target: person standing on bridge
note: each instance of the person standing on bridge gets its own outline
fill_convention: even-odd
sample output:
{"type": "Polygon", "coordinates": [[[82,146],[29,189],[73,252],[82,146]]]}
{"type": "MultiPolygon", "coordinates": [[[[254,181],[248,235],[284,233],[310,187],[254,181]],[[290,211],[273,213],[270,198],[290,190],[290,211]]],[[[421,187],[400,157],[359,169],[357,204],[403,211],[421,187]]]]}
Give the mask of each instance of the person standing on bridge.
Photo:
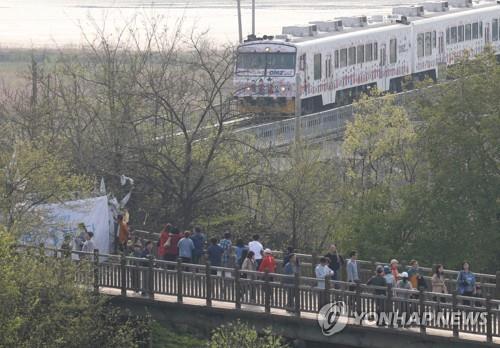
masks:
{"type": "Polygon", "coordinates": [[[249,248],[249,250],[254,252],[257,268],[259,268],[262,261],[263,255],[263,246],[259,241],[259,235],[257,234],[253,236],[253,240],[248,244],[249,248]]]}
{"type": "Polygon", "coordinates": [[[194,229],[194,232],[191,238],[193,242],[195,248],[193,252],[193,263],[198,264],[200,261],[201,256],[202,258],[205,243],[206,239],[200,227],[196,226],[194,229]]]}
{"type": "MultiPolygon", "coordinates": [[[[218,242],[216,238],[211,238],[210,242],[211,244],[207,249],[207,256],[211,266],[218,267],[222,266],[221,265],[221,261],[224,250],[218,245],[218,242]]],[[[217,274],[217,270],[212,270],[211,273],[215,275],[217,274]]]]}
{"type": "Polygon", "coordinates": [[[222,267],[231,267],[231,262],[232,248],[231,235],[229,231],[224,232],[224,238],[219,242],[219,246],[223,249],[222,262],[222,267]]]}
{"type": "Polygon", "coordinates": [[[328,259],[328,265],[331,270],[334,271],[332,278],[332,279],[336,281],[340,280],[340,270],[341,268],[344,264],[344,260],[341,255],[338,254],[337,248],[335,244],[331,244],[328,253],[323,256],[328,259]]]}
{"type": "Polygon", "coordinates": [[[317,285],[319,289],[325,289],[325,278],[328,277],[332,277],[332,279],[334,275],[334,271],[328,266],[328,258],[324,257],[320,258],[320,263],[316,266],[315,271],[315,275],[318,280],[318,284],[317,285]]]}
{"type": "Polygon", "coordinates": [[[159,259],[164,260],[165,258],[166,250],[165,243],[167,242],[172,225],[168,222],[163,229],[160,235],[160,238],[158,242],[158,250],[157,254],[159,259]]]}
{"type": "MultiPolygon", "coordinates": [[[[347,281],[350,283],[354,283],[356,284],[360,282],[358,270],[357,257],[357,252],[353,250],[350,254],[350,258],[347,263],[347,281]]],[[[355,288],[352,284],[350,287],[351,291],[355,288]]]]}
{"type": "Polygon", "coordinates": [[[377,317],[377,326],[383,325],[382,321],[380,320],[382,311],[384,312],[387,283],[384,275],[384,271],[383,267],[379,265],[376,269],[376,275],[368,280],[367,285],[374,286],[378,287],[374,291],[374,295],[378,296],[375,300],[377,317]],[[384,298],[380,297],[384,295],[384,298]]]}
{"type": "Polygon", "coordinates": [[[178,256],[178,243],[182,236],[180,234],[178,228],[174,227],[171,227],[168,239],[167,240],[164,245],[165,247],[165,255],[164,259],[167,261],[176,261],[178,256]]]}
{"type": "Polygon", "coordinates": [[[284,274],[288,276],[283,279],[284,284],[287,288],[287,306],[286,311],[294,311],[295,307],[295,296],[296,298],[294,282],[295,284],[295,276],[298,275],[300,276],[300,268],[298,259],[295,253],[290,253],[288,259],[288,261],[284,267],[284,274]]]}
{"type": "Polygon", "coordinates": [[[248,251],[248,246],[245,245],[243,240],[242,239],[238,239],[236,243],[235,253],[236,263],[240,269],[247,255],[248,251]]]}
{"type": "MultiPolygon", "coordinates": [[[[448,292],[444,277],[444,270],[443,265],[439,264],[435,266],[435,268],[434,273],[431,280],[432,288],[432,292],[435,293],[443,294],[447,294],[448,292]]],[[[446,302],[446,300],[443,296],[438,299],[442,302],[446,302]]],[[[433,301],[437,301],[437,297],[435,296],[433,301]]]]}
{"type": "Polygon", "coordinates": [[[127,244],[129,237],[129,230],[128,225],[124,220],[124,219],[123,215],[118,215],[117,218],[118,230],[118,234],[119,250],[124,253],[128,252],[127,251],[127,244]]]}
{"type": "Polygon", "coordinates": [[[190,231],[185,231],[184,233],[184,237],[178,242],[179,256],[184,263],[190,263],[192,262],[192,258],[193,252],[195,248],[194,244],[191,238],[190,237],[190,231]]]}
{"type": "Polygon", "coordinates": [[[94,236],[93,232],[92,232],[89,231],[85,233],[85,241],[82,247],[82,252],[91,253],[93,253],[95,248],[95,245],[93,240],[93,236],[94,236]]]}
{"type": "MultiPolygon", "coordinates": [[[[253,251],[248,251],[248,252],[242,264],[241,270],[243,271],[241,277],[247,279],[251,280],[255,279],[255,275],[253,272],[257,271],[257,266],[255,260],[255,255],[253,251]],[[249,270],[251,273],[244,272],[249,270]]],[[[254,304],[255,300],[255,288],[253,283],[249,282],[250,283],[243,283],[247,285],[246,286],[245,292],[249,291],[249,302],[254,304]]]]}
{"type": "MultiPolygon", "coordinates": [[[[470,270],[470,265],[466,260],[462,265],[462,269],[459,273],[457,279],[457,291],[459,295],[471,297],[475,295],[476,289],[476,283],[475,276],[470,270]]],[[[470,301],[464,299],[463,304],[466,305],[470,305],[470,301]]]]}
{"type": "Polygon", "coordinates": [[[264,250],[264,257],[260,265],[258,270],[261,272],[275,273],[276,271],[276,262],[272,254],[272,250],[268,248],[264,250]]]}

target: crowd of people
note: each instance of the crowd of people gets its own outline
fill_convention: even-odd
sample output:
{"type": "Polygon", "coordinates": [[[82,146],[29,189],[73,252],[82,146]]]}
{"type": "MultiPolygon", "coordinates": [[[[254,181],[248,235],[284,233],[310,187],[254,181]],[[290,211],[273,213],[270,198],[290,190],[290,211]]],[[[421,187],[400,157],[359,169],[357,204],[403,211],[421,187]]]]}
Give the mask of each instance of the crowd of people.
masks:
{"type": "MultiPolygon", "coordinates": [[[[200,227],[196,227],[191,231],[182,232],[172,224],[166,224],[160,235],[155,252],[153,242],[146,242],[144,246],[136,239],[131,242],[127,225],[123,222],[123,218],[119,216],[117,233],[120,250],[129,252],[136,257],[154,257],[167,261],[176,261],[180,258],[183,263],[198,264],[208,261],[211,266],[231,268],[238,266],[242,271],[241,276],[245,278],[253,272],[262,272],[275,273],[280,269],[283,274],[291,276],[300,275],[301,271],[300,258],[290,246],[283,255],[283,261],[280,268],[271,249],[264,247],[258,234],[253,235],[252,240],[246,243],[240,238],[233,244],[230,231],[224,232],[221,239],[212,238],[208,241],[200,227]]],[[[377,265],[374,275],[367,281],[367,285],[378,287],[385,287],[389,286],[398,291],[398,296],[404,298],[410,296],[408,290],[423,290],[441,294],[447,294],[448,290],[445,279],[443,265],[436,265],[429,285],[422,273],[417,260],[411,260],[409,269],[400,272],[400,265],[397,259],[392,259],[387,265],[377,265]]],[[[338,251],[336,244],[331,244],[328,251],[320,259],[314,270],[318,288],[325,289],[326,278],[334,283],[341,280],[342,269],[345,268],[347,283],[352,284],[348,287],[353,290],[357,284],[361,283],[360,274],[356,251],[350,252],[346,261],[338,251]]],[[[457,293],[464,296],[479,296],[480,290],[476,285],[476,281],[468,263],[464,262],[457,278],[457,293]]],[[[375,294],[386,294],[384,289],[376,289],[375,294]]],[[[284,281],[292,282],[294,277],[287,277],[284,281]]]]}

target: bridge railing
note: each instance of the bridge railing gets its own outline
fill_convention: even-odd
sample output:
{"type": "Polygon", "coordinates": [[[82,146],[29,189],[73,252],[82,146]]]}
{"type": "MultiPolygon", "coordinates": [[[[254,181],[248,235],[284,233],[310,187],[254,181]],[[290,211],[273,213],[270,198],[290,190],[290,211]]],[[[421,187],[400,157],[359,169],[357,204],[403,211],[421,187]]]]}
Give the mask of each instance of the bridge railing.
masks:
{"type": "MultiPolygon", "coordinates": [[[[424,333],[429,329],[448,330],[457,338],[462,333],[470,333],[484,336],[489,343],[495,337],[500,337],[500,301],[486,298],[460,296],[456,294],[440,294],[431,292],[370,286],[359,283],[352,283],[292,275],[246,271],[235,268],[214,267],[209,264],[201,265],[142,258],[101,254],[96,250],[92,253],[74,252],[45,248],[37,248],[39,256],[49,256],[69,261],[78,258],[75,281],[80,284],[90,285],[95,293],[110,288],[119,289],[122,297],[133,296],[134,291],[152,300],[162,300],[161,295],[169,295],[173,297],[170,301],[181,303],[190,299],[204,299],[207,306],[213,306],[213,301],[233,303],[235,309],[261,307],[267,314],[279,310],[286,310],[296,316],[315,314],[326,304],[341,301],[347,306],[347,314],[351,321],[359,317],[360,313],[380,313],[384,312],[386,316],[407,314],[405,321],[408,325],[408,318],[415,314],[421,318],[425,315],[430,314],[426,321],[419,322],[420,331],[424,333]],[[452,316],[460,312],[466,313],[457,321],[443,320],[443,316],[452,316]],[[469,317],[485,320],[471,321],[469,317]]],[[[22,252],[31,248],[25,246],[18,249],[22,252]]],[[[391,326],[394,321],[384,323],[391,326]]]]}
{"type": "MultiPolygon", "coordinates": [[[[352,104],[312,114],[306,115],[300,117],[300,136],[304,139],[322,138],[328,136],[338,137],[342,135],[345,130],[348,121],[354,120],[355,109],[352,104]]],[[[253,138],[258,148],[269,148],[289,145],[293,143],[296,137],[296,120],[292,118],[290,119],[282,120],[235,130],[235,133],[241,136],[253,138]]],[[[396,105],[406,105],[417,96],[428,95],[442,87],[442,84],[427,87],[394,94],[395,102],[396,105]]],[[[382,97],[373,98],[373,102],[380,102],[382,97]]]]}

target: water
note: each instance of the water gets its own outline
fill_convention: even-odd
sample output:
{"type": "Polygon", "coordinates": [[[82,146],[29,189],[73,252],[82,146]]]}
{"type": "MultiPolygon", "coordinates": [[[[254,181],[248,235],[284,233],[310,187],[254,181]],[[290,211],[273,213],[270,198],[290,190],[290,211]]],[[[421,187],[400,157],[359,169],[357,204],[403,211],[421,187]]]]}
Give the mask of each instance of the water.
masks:
{"type": "MultiPolygon", "coordinates": [[[[165,16],[174,28],[178,20],[184,18],[184,32],[189,32],[193,25],[199,30],[209,30],[210,37],[218,43],[235,42],[237,38],[236,0],[162,0],[156,1],[136,0],[0,0],[0,47],[25,47],[78,46],[83,42],[82,31],[92,33],[92,20],[100,27],[105,21],[107,28],[119,28],[136,15],[143,19],[152,16],[165,16]]],[[[336,0],[332,1],[322,0],[311,1],[297,0],[256,0],[256,24],[257,34],[278,34],[283,25],[304,24],[309,21],[331,19],[338,16],[383,14],[390,13],[391,7],[403,4],[417,3],[416,1],[402,0],[336,0]]],[[[251,32],[251,0],[242,0],[243,30],[244,35],[251,32]]]]}

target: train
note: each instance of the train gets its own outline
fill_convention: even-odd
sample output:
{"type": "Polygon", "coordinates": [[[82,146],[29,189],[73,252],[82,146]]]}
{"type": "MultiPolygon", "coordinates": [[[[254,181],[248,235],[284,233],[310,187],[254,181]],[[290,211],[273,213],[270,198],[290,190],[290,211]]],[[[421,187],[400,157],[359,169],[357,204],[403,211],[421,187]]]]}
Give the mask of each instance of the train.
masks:
{"type": "Polygon", "coordinates": [[[370,93],[375,87],[379,92],[401,91],[406,80],[430,78],[435,79],[446,77],[446,69],[466,54],[472,57],[483,52],[488,45],[497,55],[500,50],[500,1],[447,0],[426,2],[419,5],[400,6],[392,8],[392,14],[384,16],[364,16],[348,17],[283,27],[280,35],[258,37],[251,35],[237,47],[234,77],[234,96],[241,111],[246,113],[287,115],[312,113],[348,104],[364,93],[370,93]]]}

